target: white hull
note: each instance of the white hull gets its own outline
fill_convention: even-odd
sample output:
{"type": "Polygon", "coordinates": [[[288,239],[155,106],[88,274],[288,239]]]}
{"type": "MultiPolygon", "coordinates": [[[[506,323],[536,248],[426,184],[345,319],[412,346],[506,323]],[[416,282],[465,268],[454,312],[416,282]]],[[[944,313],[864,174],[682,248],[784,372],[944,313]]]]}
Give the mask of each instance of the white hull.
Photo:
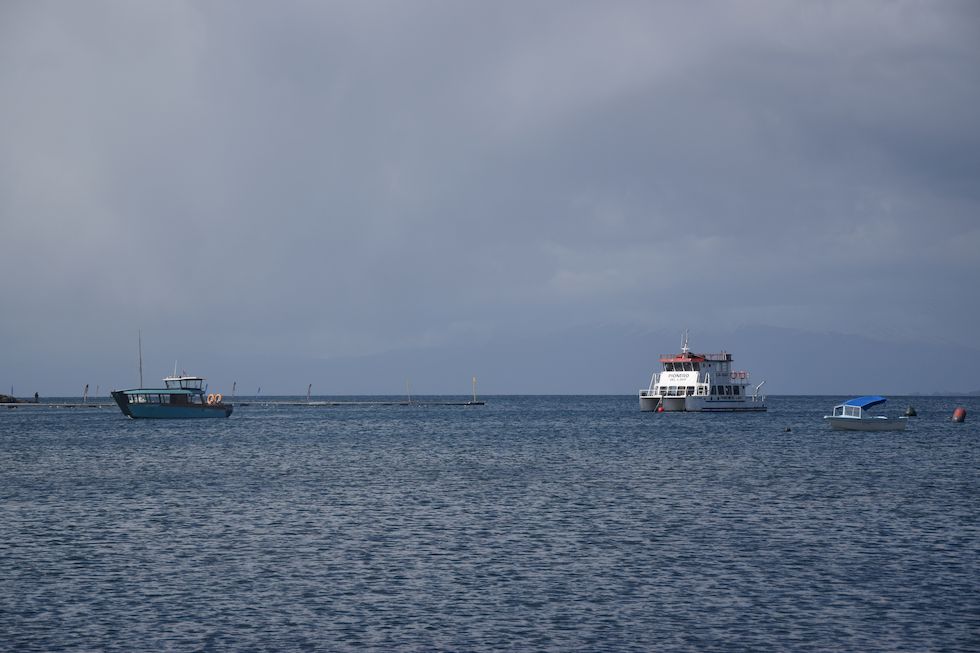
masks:
{"type": "Polygon", "coordinates": [[[900,431],[905,430],[908,422],[907,418],[902,417],[896,418],[878,417],[843,417],[825,416],[824,419],[829,422],[833,430],[874,431],[900,431]]]}
{"type": "Polygon", "coordinates": [[[656,395],[646,395],[641,392],[639,399],[640,411],[649,412],[655,411],[662,406],[664,412],[763,412],[767,410],[764,399],[748,397],[740,399],[718,399],[700,396],[661,397],[656,395]]]}
{"type": "Polygon", "coordinates": [[[654,412],[662,409],[662,412],[682,412],[687,411],[685,397],[662,397],[658,395],[653,395],[645,394],[642,390],[639,399],[640,408],[641,412],[654,412]]]}
{"type": "Polygon", "coordinates": [[[639,397],[640,410],[643,412],[655,412],[659,404],[660,397],[654,396],[645,396],[642,391],[639,397]]]}

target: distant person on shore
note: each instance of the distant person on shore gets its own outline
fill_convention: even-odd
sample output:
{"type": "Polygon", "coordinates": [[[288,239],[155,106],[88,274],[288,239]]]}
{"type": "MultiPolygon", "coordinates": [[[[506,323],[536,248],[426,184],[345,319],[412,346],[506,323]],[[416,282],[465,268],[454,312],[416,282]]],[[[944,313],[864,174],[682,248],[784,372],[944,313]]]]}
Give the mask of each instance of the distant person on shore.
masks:
{"type": "Polygon", "coordinates": [[[34,401],[35,403],[39,403],[39,396],[38,392],[35,392],[34,395],[34,401]]]}

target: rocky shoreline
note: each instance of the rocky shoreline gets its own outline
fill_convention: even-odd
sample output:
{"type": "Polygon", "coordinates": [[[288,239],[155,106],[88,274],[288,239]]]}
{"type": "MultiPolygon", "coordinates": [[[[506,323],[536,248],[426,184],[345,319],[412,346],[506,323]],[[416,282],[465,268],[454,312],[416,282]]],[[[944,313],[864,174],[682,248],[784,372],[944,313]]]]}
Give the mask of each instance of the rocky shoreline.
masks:
{"type": "Polygon", "coordinates": [[[0,394],[0,404],[32,403],[37,403],[36,399],[33,401],[26,399],[19,399],[19,398],[3,394],[0,394]]]}

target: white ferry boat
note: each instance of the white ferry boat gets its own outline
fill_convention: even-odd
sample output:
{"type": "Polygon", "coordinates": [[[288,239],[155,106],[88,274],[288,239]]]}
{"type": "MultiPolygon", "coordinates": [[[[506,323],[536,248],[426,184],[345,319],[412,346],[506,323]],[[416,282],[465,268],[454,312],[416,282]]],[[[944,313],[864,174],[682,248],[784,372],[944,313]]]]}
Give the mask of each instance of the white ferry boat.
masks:
{"type": "Polygon", "coordinates": [[[688,345],[688,338],[685,332],[680,354],[660,356],[662,371],[653,373],[649,386],[639,391],[640,411],[672,411],[702,412],[721,411],[767,411],[765,396],[758,394],[765,380],[752,388],[747,371],[734,370],[732,354],[724,352],[717,354],[702,354],[692,353],[688,345]]]}

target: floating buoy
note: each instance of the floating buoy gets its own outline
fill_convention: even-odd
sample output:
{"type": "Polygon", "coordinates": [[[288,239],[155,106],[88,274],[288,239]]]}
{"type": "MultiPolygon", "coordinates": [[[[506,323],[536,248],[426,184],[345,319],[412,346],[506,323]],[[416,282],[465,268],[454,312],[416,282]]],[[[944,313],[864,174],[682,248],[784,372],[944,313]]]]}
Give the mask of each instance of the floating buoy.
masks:
{"type": "Polygon", "coordinates": [[[962,407],[958,407],[953,411],[952,421],[959,423],[965,422],[966,413],[965,409],[962,407]]]}
{"type": "Polygon", "coordinates": [[[918,414],[912,405],[908,406],[905,412],[905,416],[910,417],[915,416],[918,414]]]}
{"type": "Polygon", "coordinates": [[[657,411],[659,413],[665,412],[663,406],[658,406],[657,411]]]}

